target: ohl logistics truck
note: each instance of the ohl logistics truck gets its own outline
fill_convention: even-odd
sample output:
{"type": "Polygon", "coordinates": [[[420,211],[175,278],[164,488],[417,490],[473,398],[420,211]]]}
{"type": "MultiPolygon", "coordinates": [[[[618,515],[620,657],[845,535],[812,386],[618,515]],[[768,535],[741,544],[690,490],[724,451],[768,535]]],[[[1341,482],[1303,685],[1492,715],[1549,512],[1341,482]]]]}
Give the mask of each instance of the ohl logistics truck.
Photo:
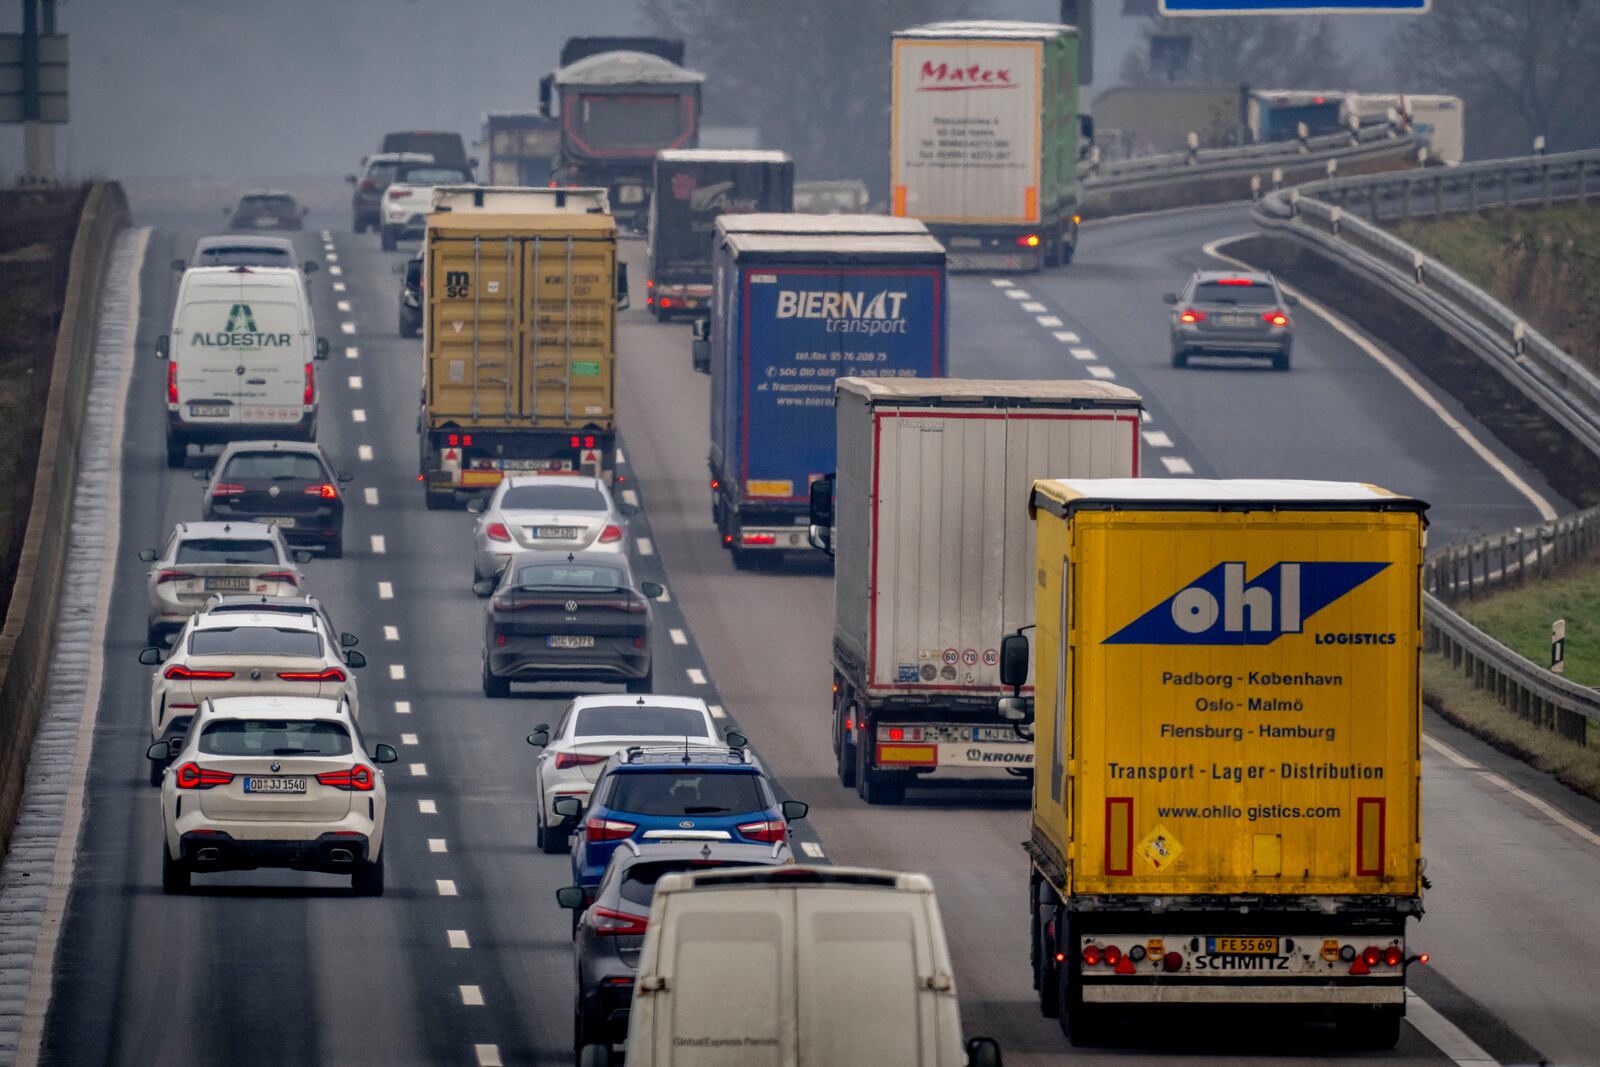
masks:
{"type": "Polygon", "coordinates": [[[837,384],[837,476],[813,486],[813,533],[835,553],[832,737],[840,782],[871,803],[897,803],[908,786],[945,785],[958,781],[1025,784],[1035,756],[1027,736],[999,716],[995,702],[1003,693],[997,668],[999,635],[1033,622],[1033,528],[1025,510],[1032,481],[1052,471],[1091,477],[1133,477],[1138,475],[1141,411],[1139,395],[1123,387],[1096,381],[841,378],[837,384]]]}
{"type": "Polygon", "coordinates": [[[559,205],[553,191],[489,190],[471,207],[471,191],[456,193],[468,200],[452,210],[442,201],[427,218],[424,248],[424,375],[419,427],[422,476],[428,508],[447,507],[470,495],[492,490],[506,474],[524,471],[570,470],[609,478],[614,454],[614,374],[617,309],[627,304],[626,274],[618,263],[616,225],[597,205],[604,200],[592,190],[559,205]]]}
{"type": "MultiPolygon", "coordinates": [[[[1326,482],[1149,480],[1037,481],[1029,504],[1037,525],[1034,728],[1036,760],[1031,841],[1032,962],[1042,1007],[1077,1044],[1095,1044],[1118,1009],[1187,1005],[1251,1005],[1332,1017],[1353,1045],[1388,1049],[1396,1043],[1405,1006],[1406,922],[1422,913],[1419,828],[1421,583],[1425,504],[1366,485],[1326,482]]],[[[1027,637],[1016,633],[1002,642],[1002,678],[1019,686],[1027,677],[1027,637]]],[[[1027,702],[1019,691],[1002,713],[1027,718],[1027,702]]]]}
{"type": "Polygon", "coordinates": [[[1079,218],[1077,171],[1081,131],[1078,115],[1078,35],[1073,26],[1006,21],[939,22],[894,33],[892,48],[891,211],[922,220],[950,251],[950,270],[1031,270],[1069,262],[1076,248],[1079,218]]]}

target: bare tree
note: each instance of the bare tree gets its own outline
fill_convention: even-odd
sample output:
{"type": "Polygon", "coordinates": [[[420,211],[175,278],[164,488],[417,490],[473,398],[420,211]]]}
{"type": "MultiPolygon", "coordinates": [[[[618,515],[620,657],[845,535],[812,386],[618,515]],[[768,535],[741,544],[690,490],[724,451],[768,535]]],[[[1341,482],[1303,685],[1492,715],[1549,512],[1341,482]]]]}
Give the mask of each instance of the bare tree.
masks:
{"type": "Polygon", "coordinates": [[[709,124],[759,126],[763,145],[791,152],[800,178],[861,178],[881,196],[886,188],[889,150],[890,34],[895,30],[939,19],[961,17],[971,9],[971,0],[807,0],[803,3],[774,3],[761,0],[639,0],[643,17],[650,31],[687,40],[687,64],[708,74],[702,95],[709,124]]]}
{"type": "Polygon", "coordinates": [[[1124,84],[1172,84],[1206,86],[1250,85],[1265,88],[1348,88],[1353,76],[1351,62],[1341,53],[1333,25],[1327,18],[1249,17],[1166,18],[1150,17],[1141,29],[1140,43],[1125,57],[1120,76],[1124,84]],[[1152,62],[1151,43],[1156,37],[1186,36],[1192,41],[1187,65],[1176,72],[1152,62]]]}
{"type": "Polygon", "coordinates": [[[1438,0],[1431,14],[1410,21],[1391,47],[1392,65],[1401,88],[1417,92],[1449,93],[1464,98],[1469,154],[1479,158],[1528,153],[1533,136],[1544,135],[1552,149],[1570,149],[1600,145],[1600,110],[1593,104],[1600,89],[1600,3],[1591,0],[1438,0]]]}

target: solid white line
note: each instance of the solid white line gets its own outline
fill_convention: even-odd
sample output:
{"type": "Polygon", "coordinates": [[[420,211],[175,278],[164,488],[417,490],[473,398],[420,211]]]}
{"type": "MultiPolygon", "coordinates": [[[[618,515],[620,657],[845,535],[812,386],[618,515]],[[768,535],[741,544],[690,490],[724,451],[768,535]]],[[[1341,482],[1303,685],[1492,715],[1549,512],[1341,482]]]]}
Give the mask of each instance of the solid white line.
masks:
{"type": "Polygon", "coordinates": [[[332,283],[333,292],[346,292],[346,285],[341,281],[337,281],[332,283]]]}
{"type": "Polygon", "coordinates": [[[428,848],[430,853],[448,853],[447,841],[443,838],[428,838],[428,848]]]}
{"type": "Polygon", "coordinates": [[[407,715],[411,714],[412,710],[410,701],[402,700],[396,701],[394,709],[396,714],[407,715]]]}
{"type": "Polygon", "coordinates": [[[1036,316],[1036,320],[1041,327],[1052,328],[1063,326],[1063,321],[1057,316],[1049,315],[1036,316]]]}
{"type": "Polygon", "coordinates": [[[1482,766],[1449,745],[1429,735],[1423,734],[1424,743],[1459,767],[1471,770],[1483,770],[1482,766]]]}
{"type": "Polygon", "coordinates": [[[438,895],[443,896],[457,896],[458,894],[456,886],[453,880],[444,879],[436,880],[436,884],[438,895]]]}
{"type": "Polygon", "coordinates": [[[1189,461],[1181,457],[1167,456],[1161,456],[1161,460],[1169,474],[1193,474],[1193,469],[1189,461]]]}
{"type": "MultiPolygon", "coordinates": [[[[15,1062],[30,1065],[36,1063],[42,1044],[44,1023],[54,985],[56,951],[74,873],[84,814],[86,781],[93,750],[94,730],[101,700],[106,628],[114,586],[115,564],[102,563],[94,622],[87,650],[88,658],[83,704],[79,714],[73,770],[65,792],[62,819],[31,967],[28,994],[24,1003],[15,1062]]],[[[102,521],[106,523],[104,560],[115,560],[120,549],[122,479],[114,475],[121,470],[125,431],[126,401],[131,380],[142,297],[141,271],[152,229],[140,228],[134,234],[127,278],[128,291],[120,374],[108,442],[107,468],[114,473],[107,480],[102,521]]]]}
{"type": "Polygon", "coordinates": [[[392,641],[399,641],[399,636],[398,628],[390,625],[383,626],[385,640],[392,641]]]}
{"type": "Polygon", "coordinates": [[[801,849],[809,856],[813,858],[823,858],[824,852],[819,842],[807,840],[800,842],[801,849]]]}
{"type": "Polygon", "coordinates": [[[363,461],[371,461],[373,458],[373,452],[372,447],[368,444],[363,444],[358,446],[358,458],[363,461]]]}
{"type": "Polygon", "coordinates": [[[1005,295],[1013,300],[1022,301],[1031,300],[1031,294],[1019,288],[1014,288],[1007,291],[1005,295]]]}
{"type": "Polygon", "coordinates": [[[361,390],[363,387],[363,380],[361,376],[350,376],[348,380],[348,385],[351,390],[361,390]]]}
{"type": "Polygon", "coordinates": [[[999,278],[991,279],[991,284],[998,288],[1011,288],[1015,285],[1010,279],[999,278]]]}
{"type": "Polygon", "coordinates": [[[474,1049],[478,1067],[503,1067],[503,1065],[497,1045],[491,1044],[475,1044],[474,1049]]]}
{"type": "Polygon", "coordinates": [[[721,719],[726,717],[726,713],[724,709],[721,705],[709,705],[708,708],[713,718],[721,719]]]}
{"type": "Polygon", "coordinates": [[[426,764],[421,762],[414,762],[409,765],[410,774],[415,777],[427,777],[428,775],[426,764]]]}
{"type": "Polygon", "coordinates": [[[654,554],[654,547],[652,541],[646,537],[638,537],[635,542],[641,556],[650,556],[654,554]]]}
{"type": "MultiPolygon", "coordinates": [[[[1296,295],[1303,307],[1324,320],[1386,370],[1418,399],[1492,469],[1530,502],[1545,520],[1553,520],[1559,515],[1548,500],[1482,443],[1475,434],[1457,419],[1412,375],[1353,328],[1318,302],[1280,281],[1280,286],[1285,292],[1296,295]]],[[[1251,235],[1238,235],[1209,242],[1203,249],[1210,256],[1248,270],[1248,265],[1217,250],[1220,246],[1245,238],[1251,235]]]]}
{"type": "Polygon", "coordinates": [[[1115,373],[1112,369],[1101,364],[1094,364],[1086,367],[1090,374],[1095,378],[1103,380],[1110,380],[1116,377],[1115,373]]]}
{"type": "Polygon", "coordinates": [[[1097,357],[1093,350],[1085,347],[1074,347],[1069,350],[1071,355],[1076,359],[1082,361],[1094,361],[1097,357]]]}
{"type": "Polygon", "coordinates": [[[352,322],[344,322],[340,324],[341,332],[348,335],[353,335],[356,331],[356,324],[352,322]]]}
{"type": "Polygon", "coordinates": [[[351,309],[350,301],[346,300],[340,300],[336,302],[336,309],[342,312],[349,312],[351,309]]]}
{"type": "Polygon", "coordinates": [[[1035,301],[1021,303],[1022,310],[1029,313],[1039,313],[1046,312],[1048,309],[1045,304],[1035,301]]]}
{"type": "Polygon", "coordinates": [[[690,683],[696,685],[706,685],[706,678],[704,674],[700,669],[694,668],[688,668],[686,672],[690,683]]]}
{"type": "Polygon", "coordinates": [[[463,930],[447,930],[447,940],[450,947],[456,949],[470,949],[471,947],[467,932],[463,930]]]}
{"type": "Polygon", "coordinates": [[[382,554],[386,553],[386,540],[384,535],[375,534],[370,536],[371,544],[371,551],[375,554],[382,554]]]}
{"type": "Polygon", "coordinates": [[[345,355],[347,359],[355,359],[359,358],[359,348],[356,346],[347,346],[345,349],[345,355]]]}
{"type": "Polygon", "coordinates": [[[1142,435],[1145,442],[1148,446],[1156,448],[1173,448],[1173,442],[1167,433],[1163,431],[1143,431],[1142,435]]]}
{"type": "Polygon", "coordinates": [[[394,592],[392,583],[385,581],[377,583],[379,599],[394,599],[394,592]]]}
{"type": "Polygon", "coordinates": [[[1074,344],[1078,343],[1080,339],[1078,334],[1068,331],[1056,331],[1053,335],[1058,341],[1068,344],[1074,344]]]}
{"type": "Polygon", "coordinates": [[[430,799],[418,799],[419,814],[438,814],[437,806],[435,801],[430,799]]]}
{"type": "Polygon", "coordinates": [[[1414,992],[1408,990],[1406,996],[1406,1020],[1459,1067],[1499,1067],[1498,1062],[1457,1027],[1414,992]]]}
{"type": "Polygon", "coordinates": [[[636,507],[638,504],[638,497],[636,491],[631,489],[623,489],[621,493],[624,503],[636,507]]]}
{"type": "Polygon", "coordinates": [[[676,628],[669,628],[669,636],[672,642],[676,645],[686,645],[688,641],[687,637],[683,630],[676,628]]]}
{"type": "Polygon", "coordinates": [[[364,487],[363,494],[366,504],[376,507],[379,503],[379,490],[375,487],[364,487]]]}
{"type": "Polygon", "coordinates": [[[615,451],[615,463],[619,466],[623,465],[626,461],[622,450],[619,446],[615,451]]]}
{"type": "Polygon", "coordinates": [[[335,264],[336,265],[330,265],[328,269],[329,274],[335,277],[342,275],[342,268],[335,264]]]}
{"type": "Polygon", "coordinates": [[[476,985],[460,985],[459,990],[463,1006],[483,1006],[484,1002],[480,987],[476,985]]]}
{"type": "Polygon", "coordinates": [[[363,423],[367,421],[367,416],[364,409],[352,409],[351,415],[354,422],[359,423],[363,423]]]}
{"type": "Polygon", "coordinates": [[[401,740],[403,745],[414,746],[419,743],[417,734],[413,733],[402,733],[401,740]]]}
{"type": "Polygon", "coordinates": [[[392,680],[400,681],[405,679],[406,673],[404,665],[400,664],[389,664],[389,675],[392,680]]]}

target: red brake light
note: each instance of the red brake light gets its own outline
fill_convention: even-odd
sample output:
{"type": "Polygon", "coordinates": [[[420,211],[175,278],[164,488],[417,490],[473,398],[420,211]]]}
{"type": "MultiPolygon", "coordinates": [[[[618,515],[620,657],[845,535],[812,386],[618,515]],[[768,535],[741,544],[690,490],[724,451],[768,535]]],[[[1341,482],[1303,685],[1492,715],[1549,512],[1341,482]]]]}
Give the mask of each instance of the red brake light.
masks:
{"type": "Polygon", "coordinates": [[[765,820],[738,825],[737,829],[740,835],[751,840],[766,844],[770,844],[785,841],[787,836],[787,824],[781,819],[765,820]]]}
{"type": "Polygon", "coordinates": [[[599,540],[600,543],[614,543],[621,540],[622,534],[621,528],[617,525],[611,524],[605,527],[600,535],[599,540]]]}
{"type": "Polygon", "coordinates": [[[618,841],[628,838],[638,827],[634,824],[620,821],[595,818],[588,820],[585,826],[585,837],[588,842],[601,842],[618,841]]]}
{"type": "Polygon", "coordinates": [[[1215,284],[1226,286],[1254,286],[1254,280],[1242,278],[1225,278],[1223,279],[1218,279],[1215,284]]]}
{"type": "Polygon", "coordinates": [[[1108,966],[1114,967],[1121,962],[1123,955],[1121,949],[1117,946],[1113,945],[1105,948],[1103,954],[1105,962],[1108,966]]]}
{"type": "Polygon", "coordinates": [[[488,525],[485,532],[487,537],[491,540],[499,542],[508,542],[512,539],[506,524],[497,522],[488,525]]]}
{"type": "Polygon", "coordinates": [[[746,545],[763,545],[768,546],[776,544],[776,535],[760,533],[743,533],[741,536],[742,543],[746,545]]]}
{"type": "Polygon", "coordinates": [[[1280,327],[1287,326],[1289,321],[1285,314],[1279,310],[1274,310],[1263,314],[1263,320],[1271,325],[1280,327]]]}
{"type": "Polygon", "coordinates": [[[318,496],[323,499],[338,499],[337,488],[332,484],[324,483],[309,485],[303,491],[305,495],[318,496]]]}
{"type": "Polygon", "coordinates": [[[277,572],[269,572],[258,576],[258,580],[265,581],[282,582],[286,582],[292,585],[298,586],[298,578],[294,572],[286,571],[281,571],[277,572]]]}
{"type": "Polygon", "coordinates": [[[557,769],[562,769],[573,766],[591,765],[601,763],[608,759],[606,755],[568,753],[564,752],[556,755],[554,764],[557,769]]]}
{"type": "Polygon", "coordinates": [[[298,671],[278,672],[278,678],[288,681],[329,682],[342,682],[346,680],[346,675],[342,669],[335,667],[330,667],[318,672],[304,671],[298,671]]]}
{"type": "Polygon", "coordinates": [[[647,917],[596,906],[589,909],[587,917],[593,932],[598,935],[609,936],[643,936],[649,926],[647,917]]]}
{"type": "Polygon", "coordinates": [[[192,761],[182,765],[177,769],[176,784],[179,789],[206,789],[231,782],[235,776],[231,773],[205,769],[192,761]]]}
{"type": "Polygon", "coordinates": [[[234,672],[217,670],[193,670],[181,664],[176,664],[167,668],[163,676],[170,680],[227,680],[234,678],[234,672]]]}
{"type": "Polygon", "coordinates": [[[1325,97],[1319,96],[1313,98],[1313,103],[1317,105],[1322,105],[1326,103],[1325,97]]]}
{"type": "Polygon", "coordinates": [[[375,775],[373,769],[365,765],[359,764],[349,770],[326,772],[315,775],[316,780],[321,784],[348,791],[372,791],[375,787],[375,775]]]}
{"type": "Polygon", "coordinates": [[[660,307],[667,308],[672,306],[672,299],[663,296],[659,301],[660,307]]]}
{"type": "Polygon", "coordinates": [[[646,288],[653,288],[654,284],[653,279],[646,279],[646,288]]]}
{"type": "Polygon", "coordinates": [[[241,494],[245,492],[245,488],[241,485],[230,483],[218,483],[213,487],[212,496],[223,496],[241,494]]]}
{"type": "Polygon", "coordinates": [[[408,189],[396,189],[390,188],[387,193],[387,197],[391,200],[397,200],[412,197],[412,191],[408,189]]]}
{"type": "Polygon", "coordinates": [[[1183,962],[1183,958],[1180,953],[1174,951],[1164,954],[1162,961],[1162,965],[1165,971],[1170,972],[1175,972],[1181,969],[1183,962]]]}
{"type": "Polygon", "coordinates": [[[1018,246],[1031,248],[1038,247],[1040,243],[1040,238],[1036,233],[1016,237],[1016,242],[1018,246]]]}
{"type": "Polygon", "coordinates": [[[1385,950],[1383,962],[1388,966],[1393,967],[1399,966],[1404,961],[1404,954],[1400,948],[1392,946],[1385,950]]]}
{"type": "Polygon", "coordinates": [[[172,581],[178,581],[191,579],[195,577],[193,574],[177,570],[165,569],[160,571],[157,577],[157,584],[162,584],[172,581]]]}
{"type": "Polygon", "coordinates": [[[1181,312],[1179,317],[1181,322],[1188,323],[1196,323],[1206,320],[1206,315],[1202,310],[1190,308],[1181,312]]]}
{"type": "Polygon", "coordinates": [[[314,363],[306,362],[304,369],[305,379],[303,404],[308,407],[314,403],[315,393],[314,363]]]}
{"type": "Polygon", "coordinates": [[[1369,967],[1375,966],[1379,964],[1382,958],[1382,952],[1377,946],[1368,946],[1363,953],[1363,962],[1369,967]]]}
{"type": "Polygon", "coordinates": [[[1098,965],[1101,959],[1101,951],[1098,946],[1090,945],[1084,948],[1082,952],[1082,961],[1085,966],[1094,966],[1098,965]]]}
{"type": "Polygon", "coordinates": [[[179,403],[176,361],[169,360],[168,366],[167,387],[168,402],[174,404],[179,403]]]}

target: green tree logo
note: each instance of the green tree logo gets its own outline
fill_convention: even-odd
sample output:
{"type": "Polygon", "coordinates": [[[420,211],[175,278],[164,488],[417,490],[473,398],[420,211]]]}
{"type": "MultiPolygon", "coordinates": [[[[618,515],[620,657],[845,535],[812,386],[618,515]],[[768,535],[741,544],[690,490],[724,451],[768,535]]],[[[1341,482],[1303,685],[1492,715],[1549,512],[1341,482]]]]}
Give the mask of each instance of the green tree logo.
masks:
{"type": "Polygon", "coordinates": [[[246,332],[251,333],[258,332],[250,305],[246,304],[234,304],[231,308],[224,333],[246,332]]]}

